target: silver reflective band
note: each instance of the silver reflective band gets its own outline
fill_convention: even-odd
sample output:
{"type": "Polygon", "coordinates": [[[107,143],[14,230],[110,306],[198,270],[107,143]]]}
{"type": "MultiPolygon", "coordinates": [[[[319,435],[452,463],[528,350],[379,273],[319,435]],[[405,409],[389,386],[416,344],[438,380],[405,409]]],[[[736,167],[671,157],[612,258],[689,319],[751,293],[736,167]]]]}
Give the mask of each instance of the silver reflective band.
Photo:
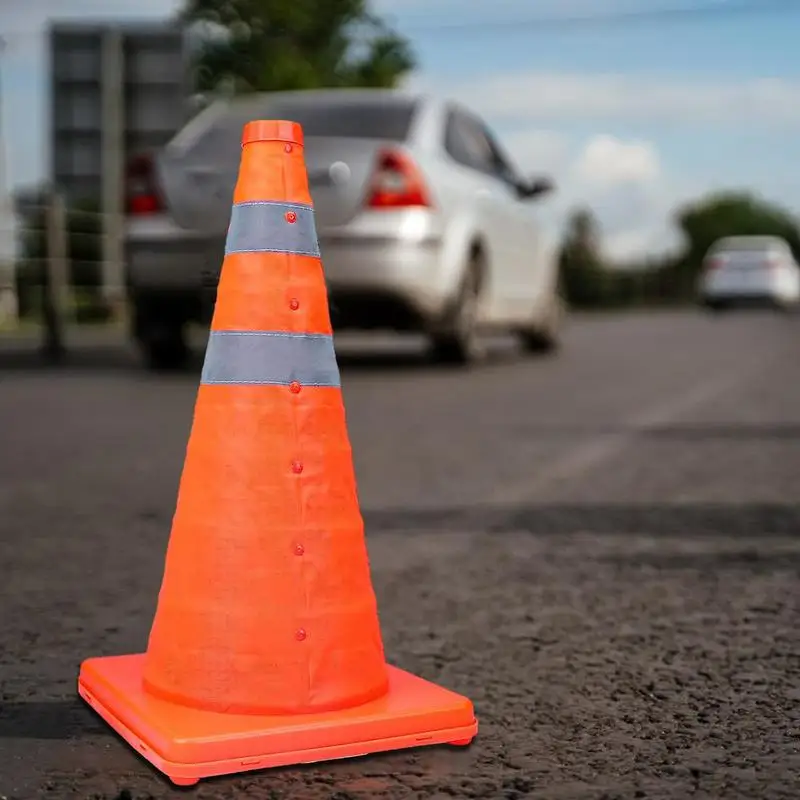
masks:
{"type": "Polygon", "coordinates": [[[257,332],[211,331],[206,351],[201,377],[201,384],[225,384],[288,385],[295,381],[304,386],[329,387],[340,387],[340,378],[332,336],[323,334],[298,334],[283,332],[257,332]]]}
{"type": "Polygon", "coordinates": [[[313,256],[320,257],[320,252],[316,232],[313,206],[308,205],[260,201],[233,204],[225,251],[226,254],[243,253],[269,252],[313,256]],[[287,221],[287,214],[293,215],[294,222],[287,221]]]}

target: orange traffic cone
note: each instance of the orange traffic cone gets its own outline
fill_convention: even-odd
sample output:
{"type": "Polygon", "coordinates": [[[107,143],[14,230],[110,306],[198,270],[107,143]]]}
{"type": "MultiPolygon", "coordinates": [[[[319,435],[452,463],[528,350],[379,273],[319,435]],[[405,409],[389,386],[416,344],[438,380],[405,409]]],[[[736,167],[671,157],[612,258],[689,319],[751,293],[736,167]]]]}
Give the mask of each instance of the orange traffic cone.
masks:
{"type": "Polygon", "coordinates": [[[470,700],[386,664],[364,536],[304,157],[302,128],[291,121],[255,121],[244,127],[242,158],[216,303],[156,611],[146,654],[89,659],[80,666],[79,693],[124,739],[177,785],[190,785],[205,777],[283,765],[312,762],[429,744],[468,744],[478,731],[470,700]]]}

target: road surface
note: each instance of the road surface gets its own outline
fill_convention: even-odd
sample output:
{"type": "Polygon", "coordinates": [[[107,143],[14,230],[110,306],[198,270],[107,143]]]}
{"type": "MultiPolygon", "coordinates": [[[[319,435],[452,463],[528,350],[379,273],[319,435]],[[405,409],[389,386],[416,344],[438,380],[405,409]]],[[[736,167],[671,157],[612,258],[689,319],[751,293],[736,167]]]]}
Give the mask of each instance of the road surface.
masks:
{"type": "MultiPolygon", "coordinates": [[[[502,348],[488,364],[469,372],[436,369],[411,357],[367,358],[342,350],[344,390],[387,652],[392,662],[472,697],[482,726],[471,748],[420,750],[314,767],[257,773],[202,783],[193,793],[199,798],[334,800],[353,798],[533,798],[574,799],[800,798],[800,318],[754,313],[711,318],[690,312],[575,319],[561,356],[521,361],[502,348]]],[[[67,369],[39,369],[28,356],[0,355],[0,562],[5,566],[0,608],[0,796],[8,798],[173,798],[175,791],[75,699],[77,665],[87,656],[137,651],[144,646],[153,613],[198,374],[157,377],[137,370],[128,357],[101,349],[77,355],[67,369]]]]}

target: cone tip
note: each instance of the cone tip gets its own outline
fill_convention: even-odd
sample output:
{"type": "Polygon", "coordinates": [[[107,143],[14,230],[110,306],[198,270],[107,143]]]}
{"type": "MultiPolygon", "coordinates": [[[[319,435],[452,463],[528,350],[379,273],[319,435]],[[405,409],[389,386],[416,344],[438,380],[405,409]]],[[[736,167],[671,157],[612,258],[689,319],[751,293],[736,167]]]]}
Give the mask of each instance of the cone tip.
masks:
{"type": "Polygon", "coordinates": [[[254,120],[245,125],[242,137],[242,146],[256,142],[279,141],[297,145],[302,147],[304,142],[302,126],[295,122],[283,120],[254,120]]]}

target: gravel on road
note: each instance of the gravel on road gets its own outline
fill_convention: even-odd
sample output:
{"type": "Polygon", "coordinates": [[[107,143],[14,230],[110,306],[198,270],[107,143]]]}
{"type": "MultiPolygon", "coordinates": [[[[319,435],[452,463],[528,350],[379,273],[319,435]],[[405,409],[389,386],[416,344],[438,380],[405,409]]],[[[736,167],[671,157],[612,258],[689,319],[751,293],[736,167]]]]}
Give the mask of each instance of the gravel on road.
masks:
{"type": "MultiPolygon", "coordinates": [[[[523,359],[505,351],[468,372],[437,369],[411,357],[366,357],[341,349],[344,391],[387,653],[392,662],[471,697],[482,728],[469,749],[431,748],[314,766],[253,773],[203,782],[190,793],[199,799],[350,800],[357,798],[540,798],[549,800],[716,799],[798,800],[800,782],[800,321],[790,316],[753,313],[714,318],[687,312],[574,319],[563,352],[550,359],[523,359]]],[[[108,729],[76,698],[77,665],[87,656],[140,651],[145,644],[156,600],[198,375],[154,376],[139,370],[127,355],[101,348],[79,353],[62,369],[37,367],[30,355],[0,351],[0,562],[5,566],[0,604],[0,797],[129,800],[176,797],[178,793],[108,729]]]]}

